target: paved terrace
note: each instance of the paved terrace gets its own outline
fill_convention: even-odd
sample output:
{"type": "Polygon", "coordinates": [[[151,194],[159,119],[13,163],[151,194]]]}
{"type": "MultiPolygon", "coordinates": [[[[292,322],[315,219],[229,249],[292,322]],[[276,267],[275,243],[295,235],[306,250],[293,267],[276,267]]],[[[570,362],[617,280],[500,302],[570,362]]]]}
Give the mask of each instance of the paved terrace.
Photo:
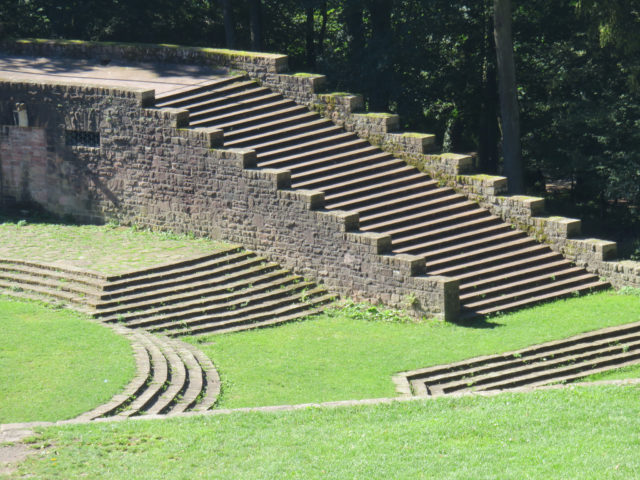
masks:
{"type": "Polygon", "coordinates": [[[67,58],[22,57],[0,54],[0,80],[40,82],[59,82],[107,86],[130,87],[149,89],[155,89],[157,95],[172,93],[188,87],[193,87],[210,80],[212,76],[223,74],[226,72],[208,67],[190,65],[140,63],[130,64],[117,61],[109,61],[105,66],[98,61],[67,58]]]}

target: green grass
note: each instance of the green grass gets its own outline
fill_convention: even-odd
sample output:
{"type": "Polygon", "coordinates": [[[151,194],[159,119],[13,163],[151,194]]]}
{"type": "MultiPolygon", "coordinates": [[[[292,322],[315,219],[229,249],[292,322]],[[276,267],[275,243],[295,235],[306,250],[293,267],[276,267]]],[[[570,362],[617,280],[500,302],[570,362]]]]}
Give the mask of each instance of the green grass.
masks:
{"type": "Polygon", "coordinates": [[[637,364],[626,367],[592,375],[579,380],[577,381],[580,382],[600,381],[605,380],[620,380],[634,378],[640,378],[640,364],[637,364]]]}
{"type": "Polygon", "coordinates": [[[30,223],[20,221],[0,223],[0,257],[29,260],[63,266],[70,266],[110,274],[116,274],[152,266],[196,257],[211,253],[212,250],[229,247],[226,243],[166,233],[158,233],[122,227],[85,225],[81,226],[39,223],[30,223]]]}
{"type": "Polygon", "coordinates": [[[117,423],[67,426],[46,429],[33,446],[42,450],[23,464],[16,475],[29,475],[42,480],[83,478],[149,480],[170,478],[174,480],[193,479],[431,479],[627,479],[640,477],[640,387],[592,387],[518,394],[504,394],[493,398],[471,397],[333,409],[309,409],[295,412],[249,413],[152,421],[131,421],[117,423]]]}
{"type": "Polygon", "coordinates": [[[365,320],[375,315],[354,308],[338,309],[307,321],[289,324],[278,327],[225,335],[191,338],[192,342],[212,342],[198,346],[212,358],[220,373],[223,383],[219,407],[236,407],[301,403],[396,396],[391,378],[395,373],[464,359],[480,355],[504,352],[551,340],[559,339],[603,327],[640,321],[640,297],[609,292],[560,301],[466,326],[430,321],[421,324],[365,320]]]}
{"type": "Polygon", "coordinates": [[[55,310],[36,303],[11,300],[0,296],[0,398],[0,423],[32,421],[51,421],[70,418],[89,410],[107,401],[115,394],[120,393],[125,385],[133,378],[135,366],[130,345],[127,340],[115,334],[109,329],[73,312],[66,310],[55,310]]]}

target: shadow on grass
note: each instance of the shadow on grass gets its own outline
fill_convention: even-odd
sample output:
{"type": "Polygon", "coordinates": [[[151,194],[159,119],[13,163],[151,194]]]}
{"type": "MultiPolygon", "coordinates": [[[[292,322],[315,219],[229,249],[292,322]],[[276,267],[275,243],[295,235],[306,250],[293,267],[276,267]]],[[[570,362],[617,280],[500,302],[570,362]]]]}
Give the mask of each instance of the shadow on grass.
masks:
{"type": "Polygon", "coordinates": [[[468,310],[463,309],[458,320],[451,321],[451,323],[462,328],[479,329],[492,329],[505,326],[503,324],[494,322],[495,316],[484,316],[468,310]]]}

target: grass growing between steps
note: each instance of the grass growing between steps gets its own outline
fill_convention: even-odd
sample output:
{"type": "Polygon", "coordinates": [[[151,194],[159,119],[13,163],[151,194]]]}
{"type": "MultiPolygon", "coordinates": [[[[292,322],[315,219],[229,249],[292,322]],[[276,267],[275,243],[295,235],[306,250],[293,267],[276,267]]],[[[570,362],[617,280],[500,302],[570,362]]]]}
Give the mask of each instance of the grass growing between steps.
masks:
{"type": "Polygon", "coordinates": [[[62,266],[70,265],[79,268],[109,274],[116,274],[205,255],[217,249],[229,247],[226,243],[168,233],[143,231],[128,227],[81,225],[83,226],[43,223],[30,223],[23,221],[0,223],[0,257],[47,263],[62,266]]]}
{"type": "Polygon", "coordinates": [[[461,325],[432,321],[417,324],[366,320],[376,315],[351,308],[338,308],[323,315],[305,321],[272,328],[225,335],[191,338],[192,342],[205,342],[198,346],[211,357],[222,378],[222,395],[218,406],[230,408],[397,396],[391,378],[398,372],[518,349],[535,344],[563,338],[604,327],[640,321],[640,297],[604,292],[580,298],[571,298],[468,325],[461,325]]]}
{"type": "Polygon", "coordinates": [[[401,479],[416,478],[461,479],[640,478],[640,387],[593,387],[484,397],[447,398],[396,403],[384,405],[269,413],[257,412],[215,416],[68,426],[46,429],[33,445],[44,449],[19,467],[18,475],[31,475],[42,480],[83,478],[149,480],[170,478],[176,480],[209,479],[401,479]]]}
{"type": "Polygon", "coordinates": [[[121,392],[125,385],[134,377],[135,365],[131,347],[127,340],[113,333],[110,329],[90,321],[79,314],[66,310],[54,310],[34,302],[23,302],[0,297],[0,387],[0,423],[7,423],[31,421],[51,421],[70,418],[89,410],[107,401],[114,395],[121,392]]]}

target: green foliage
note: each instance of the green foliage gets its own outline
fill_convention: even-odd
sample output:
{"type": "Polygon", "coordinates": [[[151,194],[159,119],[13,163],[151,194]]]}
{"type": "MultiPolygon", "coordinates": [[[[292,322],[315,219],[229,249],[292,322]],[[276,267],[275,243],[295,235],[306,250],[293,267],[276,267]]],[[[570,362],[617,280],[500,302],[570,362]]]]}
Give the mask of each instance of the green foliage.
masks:
{"type": "MultiPolygon", "coordinates": [[[[640,239],[640,38],[640,0],[535,0],[514,3],[513,22],[524,163],[530,190],[543,193],[547,182],[562,182],[570,187],[547,203],[551,211],[584,219],[584,234],[614,236],[613,240],[640,239]]],[[[492,1],[366,0],[261,0],[264,51],[288,53],[292,71],[326,73],[329,89],[362,93],[369,109],[400,114],[403,128],[434,133],[446,151],[478,152],[480,163],[487,173],[497,173],[499,156],[498,139],[496,67],[492,33],[492,1]]],[[[223,48],[225,39],[221,2],[174,1],[140,2],[105,0],[54,2],[47,0],[14,1],[0,0],[0,20],[6,34],[17,36],[61,37],[94,40],[187,44],[223,48]]],[[[238,49],[250,49],[249,2],[231,2],[238,49]]],[[[625,244],[622,252],[631,255],[635,250],[625,244]]]]}

